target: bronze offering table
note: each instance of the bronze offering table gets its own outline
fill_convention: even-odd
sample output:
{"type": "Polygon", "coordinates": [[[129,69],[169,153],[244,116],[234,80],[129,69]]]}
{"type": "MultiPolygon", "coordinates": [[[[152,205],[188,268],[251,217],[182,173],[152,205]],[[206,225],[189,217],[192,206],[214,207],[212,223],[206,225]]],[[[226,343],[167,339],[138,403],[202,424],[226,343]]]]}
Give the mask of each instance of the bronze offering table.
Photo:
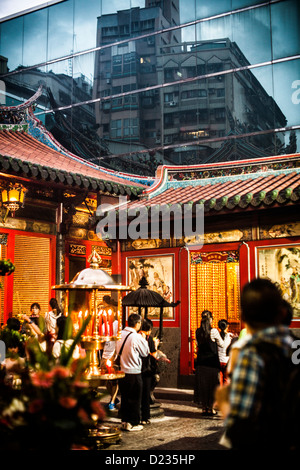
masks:
{"type": "MultiPolygon", "coordinates": [[[[99,267],[101,260],[100,256],[95,249],[88,260],[90,263],[90,267],[83,270],[76,274],[71,283],[67,284],[56,285],[51,288],[65,292],[65,311],[68,316],[69,294],[72,290],[85,291],[88,296],[87,307],[85,311],[85,315],[91,318],[81,339],[81,346],[86,352],[88,360],[88,366],[85,372],[85,378],[91,387],[97,389],[103,380],[116,380],[124,377],[125,374],[112,362],[108,362],[100,367],[99,360],[99,351],[103,349],[105,341],[117,341],[121,339],[122,321],[122,293],[131,290],[131,288],[120,284],[116,284],[110,275],[99,267]],[[108,308],[102,309],[98,308],[99,293],[115,294],[117,297],[117,307],[116,312],[108,308]]],[[[120,439],[121,432],[117,426],[108,426],[101,424],[96,424],[94,428],[90,430],[89,436],[99,447],[101,443],[113,443],[120,439]]],[[[82,312],[77,312],[74,326],[79,329],[83,320],[83,316],[82,312]]]]}

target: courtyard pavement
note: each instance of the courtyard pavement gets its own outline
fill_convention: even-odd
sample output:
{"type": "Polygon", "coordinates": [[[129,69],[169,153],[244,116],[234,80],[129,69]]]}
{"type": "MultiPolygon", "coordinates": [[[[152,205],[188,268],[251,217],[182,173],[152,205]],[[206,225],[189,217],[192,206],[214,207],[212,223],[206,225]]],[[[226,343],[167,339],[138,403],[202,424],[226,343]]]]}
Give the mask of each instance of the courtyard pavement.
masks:
{"type": "MultiPolygon", "coordinates": [[[[151,424],[145,425],[143,431],[135,432],[122,431],[120,441],[104,448],[107,452],[120,451],[191,451],[214,450],[226,450],[219,442],[223,432],[223,420],[219,417],[208,418],[201,416],[201,410],[193,402],[193,398],[190,391],[173,390],[164,389],[155,393],[156,397],[156,402],[153,408],[153,414],[158,416],[151,417],[151,424]]],[[[116,411],[107,415],[106,422],[112,425],[120,426],[121,422],[116,411]]]]}

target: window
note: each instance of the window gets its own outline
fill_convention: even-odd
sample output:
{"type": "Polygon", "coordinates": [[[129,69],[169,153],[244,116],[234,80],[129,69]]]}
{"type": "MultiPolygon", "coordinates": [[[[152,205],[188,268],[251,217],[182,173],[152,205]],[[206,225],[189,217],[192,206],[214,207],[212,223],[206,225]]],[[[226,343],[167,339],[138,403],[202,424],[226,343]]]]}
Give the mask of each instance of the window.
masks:
{"type": "Polygon", "coordinates": [[[223,108],[217,108],[219,109],[215,109],[215,118],[217,121],[224,120],[225,118],[225,109],[223,108]]]}
{"type": "Polygon", "coordinates": [[[122,71],[122,55],[117,55],[113,56],[112,64],[112,68],[113,74],[120,74],[122,71]]]}
{"type": "Polygon", "coordinates": [[[167,103],[174,101],[177,97],[177,94],[176,94],[172,92],[173,93],[165,93],[164,96],[164,102],[167,103]]]}
{"type": "Polygon", "coordinates": [[[129,84],[124,84],[123,87],[123,92],[125,93],[136,89],[136,83],[131,83],[129,84]]]}
{"type": "Polygon", "coordinates": [[[122,87],[120,86],[115,86],[113,87],[112,88],[112,95],[120,94],[122,91],[122,87]]]}
{"type": "Polygon", "coordinates": [[[171,81],[175,80],[176,73],[177,69],[172,68],[168,68],[164,70],[164,77],[165,81],[171,81]]]}
{"type": "Polygon", "coordinates": [[[173,114],[165,114],[164,117],[164,124],[166,128],[171,127],[173,126],[174,120],[173,114]]]}
{"type": "Polygon", "coordinates": [[[127,118],[129,119],[124,119],[123,126],[123,131],[124,137],[133,136],[137,136],[138,134],[138,119],[136,118],[127,118]]]}
{"type": "Polygon", "coordinates": [[[207,90],[205,89],[197,89],[195,90],[191,90],[183,91],[181,94],[181,99],[197,98],[202,97],[206,97],[207,95],[207,90]]]}
{"type": "Polygon", "coordinates": [[[137,96],[135,95],[129,95],[124,97],[124,104],[132,104],[136,105],[138,101],[137,100],[137,96]]]}
{"type": "Polygon", "coordinates": [[[112,120],[111,123],[111,138],[117,138],[122,136],[122,120],[112,120]]]}
{"type": "Polygon", "coordinates": [[[207,69],[208,73],[215,73],[219,72],[223,70],[223,64],[221,63],[212,63],[207,65],[207,69]]]}
{"type": "Polygon", "coordinates": [[[206,71],[205,64],[199,64],[201,65],[193,66],[188,66],[183,68],[183,69],[185,72],[185,74],[186,78],[195,77],[195,76],[204,75],[206,71]]]}
{"type": "Polygon", "coordinates": [[[151,19],[147,20],[141,21],[141,30],[154,30],[155,21],[154,19],[151,19]]]}
{"type": "Polygon", "coordinates": [[[117,120],[112,120],[111,123],[111,138],[133,137],[137,137],[139,134],[139,122],[138,118],[127,118],[122,121],[121,119],[117,120]]]}
{"type": "Polygon", "coordinates": [[[21,235],[15,234],[15,246],[14,263],[16,268],[14,274],[13,305],[13,310],[16,314],[20,310],[28,312],[32,303],[36,301],[40,304],[42,313],[47,312],[49,307],[50,271],[50,239],[48,238],[25,235],[21,235]]]}
{"type": "Polygon", "coordinates": [[[123,59],[123,73],[134,72],[136,71],[136,54],[135,52],[132,52],[124,54],[123,59]]]}
{"type": "Polygon", "coordinates": [[[116,98],[112,100],[112,108],[114,108],[122,106],[122,98],[120,97],[118,98],[116,98]]]}
{"type": "Polygon", "coordinates": [[[144,127],[147,129],[155,129],[156,121],[157,120],[147,120],[145,121],[144,122],[144,127]]]}
{"type": "Polygon", "coordinates": [[[128,35],[129,33],[129,25],[127,24],[125,25],[121,25],[119,28],[120,35],[128,35]]]}

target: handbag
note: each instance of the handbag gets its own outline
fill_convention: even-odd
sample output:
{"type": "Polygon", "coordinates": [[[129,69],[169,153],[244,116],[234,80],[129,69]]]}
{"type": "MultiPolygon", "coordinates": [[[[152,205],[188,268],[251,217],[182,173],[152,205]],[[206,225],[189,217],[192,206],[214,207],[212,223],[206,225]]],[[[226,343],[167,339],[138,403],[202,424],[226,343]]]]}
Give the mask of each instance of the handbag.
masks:
{"type": "Polygon", "coordinates": [[[123,342],[119,352],[114,362],[115,365],[120,367],[120,357],[122,353],[125,343],[130,334],[132,334],[132,332],[130,332],[126,337],[123,342]]]}
{"type": "Polygon", "coordinates": [[[141,370],[142,374],[147,375],[152,375],[152,372],[151,359],[149,354],[147,357],[142,357],[142,368],[141,370]]]}
{"type": "Polygon", "coordinates": [[[197,354],[196,365],[201,366],[206,366],[216,368],[220,370],[220,363],[218,353],[218,348],[217,343],[209,338],[210,339],[206,342],[205,342],[198,344],[198,349],[197,354]]]}

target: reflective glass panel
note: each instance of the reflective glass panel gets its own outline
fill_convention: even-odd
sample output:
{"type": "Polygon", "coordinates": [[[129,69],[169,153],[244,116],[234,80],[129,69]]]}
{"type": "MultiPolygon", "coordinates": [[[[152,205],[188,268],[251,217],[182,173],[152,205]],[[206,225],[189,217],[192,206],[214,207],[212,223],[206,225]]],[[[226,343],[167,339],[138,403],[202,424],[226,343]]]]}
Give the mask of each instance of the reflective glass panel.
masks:
{"type": "Polygon", "coordinates": [[[179,2],[180,20],[180,24],[189,23],[187,22],[195,21],[196,18],[197,20],[196,9],[196,1],[198,0],[192,0],[188,2],[188,8],[187,5],[187,0],[180,0],[179,2]]]}
{"type": "MultiPolygon", "coordinates": [[[[207,2],[196,1],[196,18],[198,19],[203,18],[207,18],[214,15],[230,11],[231,9],[231,0],[217,0],[219,1],[207,2]]],[[[184,0],[182,5],[184,8],[188,8],[188,0],[184,0]]]]}
{"type": "Polygon", "coordinates": [[[231,6],[233,10],[241,8],[249,7],[254,6],[258,4],[265,3],[260,0],[232,0],[232,6],[231,6]]]}
{"type": "Polygon", "coordinates": [[[87,2],[83,2],[82,0],[74,0],[74,42],[73,46],[74,52],[83,51],[87,50],[96,46],[97,36],[97,18],[101,13],[101,7],[102,3],[101,0],[89,0],[87,9],[87,2]]]}
{"type": "Polygon", "coordinates": [[[232,15],[232,39],[237,45],[244,56],[251,64],[259,63],[271,60],[272,56],[272,51],[270,27],[270,11],[269,7],[263,7],[232,15]]]}
{"type": "Polygon", "coordinates": [[[44,66],[36,69],[24,70],[5,77],[4,80],[6,92],[6,106],[10,103],[15,103],[14,105],[22,104],[33,98],[36,105],[35,113],[39,113],[38,112],[49,108],[49,100],[47,92],[47,81],[44,66]]]}
{"type": "Polygon", "coordinates": [[[131,5],[131,1],[129,0],[122,0],[122,3],[118,0],[114,0],[108,1],[102,0],[101,11],[101,15],[105,15],[110,14],[117,13],[117,11],[121,11],[130,9],[131,5]]]}
{"type": "Polygon", "coordinates": [[[48,9],[43,9],[24,16],[24,20],[23,61],[23,65],[25,67],[43,63],[47,60],[47,39],[48,35],[47,31],[47,27],[48,9]]]}
{"type": "Polygon", "coordinates": [[[238,158],[245,143],[249,144],[247,155],[253,157],[249,149],[256,149],[257,156],[289,152],[297,143],[298,134],[288,131],[275,135],[273,130],[299,125],[300,82],[299,77],[299,61],[292,57],[299,55],[300,46],[298,22],[299,8],[297,0],[288,0],[265,5],[253,0],[222,0],[213,2],[179,0],[156,2],[140,0],[113,1],[95,0],[69,0],[0,24],[1,73],[12,72],[2,78],[0,85],[1,100],[7,104],[22,103],[40,89],[35,112],[58,141],[75,154],[115,169],[122,169],[132,159],[134,168],[142,173],[165,158],[165,162],[183,163],[212,162],[222,158],[238,158]],[[186,26],[176,27],[189,22],[196,23],[186,26]],[[150,149],[149,154],[142,152],[144,148],[150,149]]]}
{"type": "Polygon", "coordinates": [[[24,18],[20,16],[19,18],[13,19],[0,24],[1,29],[0,46],[0,55],[6,59],[7,59],[7,68],[10,72],[14,70],[23,64],[23,32],[24,18]]]}
{"type": "Polygon", "coordinates": [[[66,56],[74,52],[74,4],[73,0],[70,0],[54,5],[49,8],[48,31],[48,43],[47,60],[66,56]]]}
{"type": "Polygon", "coordinates": [[[229,14],[229,16],[221,17],[221,18],[204,22],[198,23],[196,27],[197,29],[196,38],[198,41],[215,40],[226,38],[232,38],[232,18],[229,14]]]}
{"type": "Polygon", "coordinates": [[[279,2],[278,4],[271,5],[271,17],[273,49],[273,59],[299,54],[300,48],[300,32],[299,28],[300,8],[300,3],[296,0],[288,0],[283,2],[279,2]]]}
{"type": "Polygon", "coordinates": [[[286,117],[288,126],[300,125],[300,76],[299,72],[300,68],[300,59],[297,60],[292,60],[287,62],[275,64],[273,67],[274,83],[274,98],[286,117]]]}

